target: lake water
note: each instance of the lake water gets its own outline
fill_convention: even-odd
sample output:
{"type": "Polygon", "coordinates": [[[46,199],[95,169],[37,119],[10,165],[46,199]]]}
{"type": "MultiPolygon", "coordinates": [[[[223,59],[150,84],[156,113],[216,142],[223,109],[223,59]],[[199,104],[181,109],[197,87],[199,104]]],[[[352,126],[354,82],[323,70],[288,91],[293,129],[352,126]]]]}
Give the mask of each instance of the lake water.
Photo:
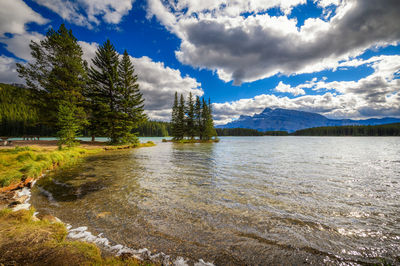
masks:
{"type": "Polygon", "coordinates": [[[127,151],[107,152],[89,158],[83,163],[75,167],[54,172],[38,182],[33,189],[32,203],[39,212],[52,214],[73,227],[87,226],[92,235],[100,234],[112,243],[136,249],[146,247],[153,253],[162,252],[174,257],[181,256],[187,259],[189,264],[202,259],[217,265],[314,264],[358,264],[387,262],[400,265],[400,138],[376,137],[224,137],[218,144],[183,144],[161,143],[154,147],[127,151]]]}

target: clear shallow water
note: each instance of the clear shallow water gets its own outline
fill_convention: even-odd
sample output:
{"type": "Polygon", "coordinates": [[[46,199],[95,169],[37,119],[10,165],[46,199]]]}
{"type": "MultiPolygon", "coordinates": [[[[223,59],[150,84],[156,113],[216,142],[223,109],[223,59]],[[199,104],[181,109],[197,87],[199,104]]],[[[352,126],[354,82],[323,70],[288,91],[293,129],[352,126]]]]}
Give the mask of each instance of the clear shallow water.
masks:
{"type": "Polygon", "coordinates": [[[152,251],[188,258],[193,262],[201,258],[219,265],[257,264],[262,265],[274,263],[287,264],[313,263],[338,264],[343,263],[356,264],[389,262],[400,265],[400,138],[310,137],[228,137],[215,144],[183,144],[161,143],[154,147],[129,151],[109,152],[91,157],[76,167],[54,172],[38,182],[32,192],[32,203],[39,212],[52,214],[74,227],[87,226],[93,234],[101,233],[111,241],[133,248],[148,248],[152,251]]]}

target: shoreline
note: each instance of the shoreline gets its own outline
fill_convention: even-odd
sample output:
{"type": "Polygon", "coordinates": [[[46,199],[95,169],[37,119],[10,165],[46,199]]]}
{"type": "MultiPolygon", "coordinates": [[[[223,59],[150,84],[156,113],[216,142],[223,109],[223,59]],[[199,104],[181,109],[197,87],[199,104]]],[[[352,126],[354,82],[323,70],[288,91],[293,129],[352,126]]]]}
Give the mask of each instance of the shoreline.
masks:
{"type": "Polygon", "coordinates": [[[38,179],[45,172],[56,168],[64,164],[72,164],[85,157],[94,154],[105,151],[139,148],[155,146],[153,142],[149,141],[145,143],[122,145],[108,145],[103,142],[93,142],[81,141],[82,145],[70,148],[65,148],[58,150],[57,140],[42,140],[40,141],[15,141],[9,146],[0,147],[0,193],[2,193],[29,186],[33,181],[38,179]],[[17,169],[10,170],[10,167],[18,163],[21,167],[17,169]]]}
{"type": "MultiPolygon", "coordinates": [[[[172,257],[162,252],[157,253],[153,253],[146,248],[135,249],[116,243],[112,243],[105,237],[101,235],[93,235],[86,226],[74,227],[51,215],[45,215],[38,213],[30,203],[31,195],[31,191],[37,180],[46,176],[47,172],[58,168],[60,164],[49,169],[45,170],[43,174],[35,178],[29,178],[19,183],[14,189],[0,192],[0,233],[3,232],[1,228],[6,229],[8,233],[13,234],[8,238],[13,241],[13,244],[4,245],[5,240],[0,235],[0,251],[7,247],[8,252],[18,257],[15,253],[21,253],[19,241],[19,236],[23,239],[29,239],[29,236],[39,234],[44,231],[51,231],[53,227],[57,227],[62,233],[63,237],[58,237],[58,232],[49,233],[46,237],[53,238],[57,237],[61,240],[57,245],[70,246],[75,246],[70,250],[62,252],[72,253],[72,261],[76,259],[81,263],[103,265],[188,265],[186,259],[182,257],[172,257]],[[15,227],[23,227],[28,226],[22,232],[14,228],[15,227]],[[13,224],[12,228],[9,228],[9,223],[13,224]],[[8,201],[6,207],[3,201],[8,201]],[[21,221],[19,217],[24,217],[21,221]]],[[[94,149],[94,152],[86,154],[82,158],[104,151],[133,148],[126,144],[125,146],[102,147],[102,149],[94,149]]],[[[213,266],[213,263],[207,263],[200,259],[195,265],[213,266]]],[[[0,264],[9,262],[9,257],[0,255],[0,264]]],[[[35,257],[37,254],[25,253],[19,257],[35,257]]],[[[154,146],[154,143],[143,143],[140,147],[145,147],[154,146]]],[[[48,244],[41,246],[40,244],[40,249],[46,250],[48,244]]],[[[55,150],[55,146],[47,151],[55,150]]],[[[38,260],[37,263],[47,262],[38,260]]],[[[58,262],[56,258],[52,260],[58,262]]]]}
{"type": "Polygon", "coordinates": [[[99,247],[89,241],[74,240],[68,237],[69,233],[67,226],[54,216],[48,215],[40,216],[30,204],[31,189],[37,180],[45,176],[47,172],[66,165],[74,164],[85,157],[105,151],[155,146],[153,142],[142,143],[138,145],[129,145],[113,146],[88,144],[89,148],[85,147],[76,147],[65,150],[57,151],[58,146],[52,141],[15,141],[22,146],[0,147],[0,177],[6,178],[14,161],[19,163],[20,171],[33,163],[40,165],[35,174],[25,174],[18,176],[19,182],[12,181],[9,185],[0,187],[0,264],[14,263],[21,264],[27,263],[25,258],[29,258],[30,263],[70,265],[76,264],[117,265],[157,265],[162,263],[153,263],[145,257],[140,259],[126,252],[121,252],[112,256],[104,257],[99,247]],[[59,254],[55,256],[43,257],[42,253],[59,254]],[[39,243],[31,239],[40,239],[39,243]]]}

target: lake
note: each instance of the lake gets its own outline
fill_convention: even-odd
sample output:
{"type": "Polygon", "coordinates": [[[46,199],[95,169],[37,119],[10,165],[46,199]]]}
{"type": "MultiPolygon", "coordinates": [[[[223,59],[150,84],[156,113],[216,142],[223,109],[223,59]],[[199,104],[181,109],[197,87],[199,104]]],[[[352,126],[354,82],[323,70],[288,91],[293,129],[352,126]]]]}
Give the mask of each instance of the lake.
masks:
{"type": "Polygon", "coordinates": [[[400,137],[291,137],[223,137],[219,143],[201,144],[178,144],[157,142],[157,146],[126,151],[105,152],[88,158],[77,166],[55,171],[38,181],[32,191],[32,203],[38,212],[52,214],[82,233],[83,229],[99,239],[106,239],[113,245],[119,244],[132,249],[146,248],[154,254],[162,252],[174,258],[181,256],[190,264],[202,260],[219,265],[312,264],[358,264],[386,262],[400,264],[400,137]]]}

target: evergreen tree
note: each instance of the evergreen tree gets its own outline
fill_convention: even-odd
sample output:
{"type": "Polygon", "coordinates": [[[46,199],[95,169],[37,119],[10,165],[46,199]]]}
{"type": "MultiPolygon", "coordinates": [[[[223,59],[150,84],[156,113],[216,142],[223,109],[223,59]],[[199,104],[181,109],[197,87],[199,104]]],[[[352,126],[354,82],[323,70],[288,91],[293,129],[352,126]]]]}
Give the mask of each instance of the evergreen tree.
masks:
{"type": "Polygon", "coordinates": [[[178,104],[177,122],[178,127],[177,128],[177,139],[183,139],[185,135],[185,103],[183,95],[181,93],[180,99],[179,106],[178,104]]]}
{"type": "Polygon", "coordinates": [[[17,70],[20,77],[25,79],[28,88],[35,92],[32,99],[32,104],[39,110],[40,118],[39,120],[51,126],[54,126],[62,122],[58,116],[60,105],[67,103],[72,107],[69,109],[75,113],[70,114],[75,117],[75,121],[81,125],[85,123],[84,101],[83,92],[86,85],[86,72],[82,58],[83,52],[71,30],[68,30],[63,23],[57,31],[51,29],[47,32],[46,37],[38,43],[32,41],[30,45],[33,62],[25,65],[17,63],[17,70]]]}
{"type": "Polygon", "coordinates": [[[208,104],[208,116],[207,127],[210,134],[208,136],[212,137],[216,137],[217,135],[216,128],[215,130],[213,119],[212,110],[212,106],[210,98],[209,97],[208,104]]]}
{"type": "Polygon", "coordinates": [[[127,143],[138,142],[136,135],[132,133],[132,130],[137,127],[139,123],[146,119],[144,112],[144,99],[142,98],[142,94],[139,89],[139,85],[137,82],[138,77],[134,73],[134,67],[126,50],[125,50],[121,61],[118,68],[120,81],[121,98],[120,101],[120,111],[122,111],[121,126],[120,136],[123,143],[127,143]]]}
{"type": "Polygon", "coordinates": [[[194,137],[196,134],[195,120],[194,103],[192,94],[190,91],[188,98],[187,106],[186,111],[187,115],[186,122],[186,135],[187,135],[192,139],[194,139],[194,137]]]}
{"type": "Polygon", "coordinates": [[[202,119],[201,121],[202,116],[201,113],[202,109],[201,102],[199,96],[196,96],[196,101],[194,109],[195,125],[195,127],[196,135],[199,136],[200,139],[202,139],[202,134],[203,130],[202,125],[202,119]]]}
{"type": "MultiPolygon", "coordinates": [[[[91,85],[92,85],[95,104],[102,114],[102,120],[101,124],[105,124],[108,126],[104,130],[106,136],[109,137],[112,144],[116,144],[120,142],[120,136],[119,132],[122,130],[121,121],[123,118],[121,113],[118,109],[118,101],[120,101],[121,96],[119,87],[119,81],[120,81],[118,73],[119,57],[117,51],[108,39],[103,45],[98,48],[96,55],[92,62],[95,67],[91,66],[88,73],[91,81],[91,85]]],[[[98,117],[96,114],[94,117],[98,117]]]]}
{"type": "Polygon", "coordinates": [[[174,103],[173,102],[172,113],[171,123],[172,131],[172,135],[174,139],[178,139],[179,130],[178,115],[178,96],[177,92],[175,92],[174,103]]]}
{"type": "MultiPolygon", "coordinates": [[[[106,110],[105,107],[106,107],[102,102],[104,95],[103,96],[96,86],[96,82],[94,82],[89,78],[87,82],[87,85],[84,92],[84,96],[86,97],[86,107],[89,123],[88,128],[87,126],[88,134],[92,137],[92,141],[95,141],[95,136],[105,136],[105,130],[107,127],[107,122],[104,118],[104,114],[106,110]]],[[[87,74],[90,71],[86,62],[85,66],[87,70],[87,74]]]]}
{"type": "Polygon", "coordinates": [[[59,128],[58,134],[59,140],[58,144],[60,149],[64,145],[70,147],[74,146],[78,144],[76,137],[77,133],[80,129],[81,124],[79,120],[74,115],[77,107],[71,103],[67,102],[63,102],[65,103],[60,103],[58,113],[58,122],[57,124],[59,128]]]}
{"type": "Polygon", "coordinates": [[[216,136],[216,132],[214,126],[212,116],[211,103],[207,104],[203,97],[202,104],[202,127],[203,129],[202,138],[206,140],[210,140],[212,137],[216,136]]]}

